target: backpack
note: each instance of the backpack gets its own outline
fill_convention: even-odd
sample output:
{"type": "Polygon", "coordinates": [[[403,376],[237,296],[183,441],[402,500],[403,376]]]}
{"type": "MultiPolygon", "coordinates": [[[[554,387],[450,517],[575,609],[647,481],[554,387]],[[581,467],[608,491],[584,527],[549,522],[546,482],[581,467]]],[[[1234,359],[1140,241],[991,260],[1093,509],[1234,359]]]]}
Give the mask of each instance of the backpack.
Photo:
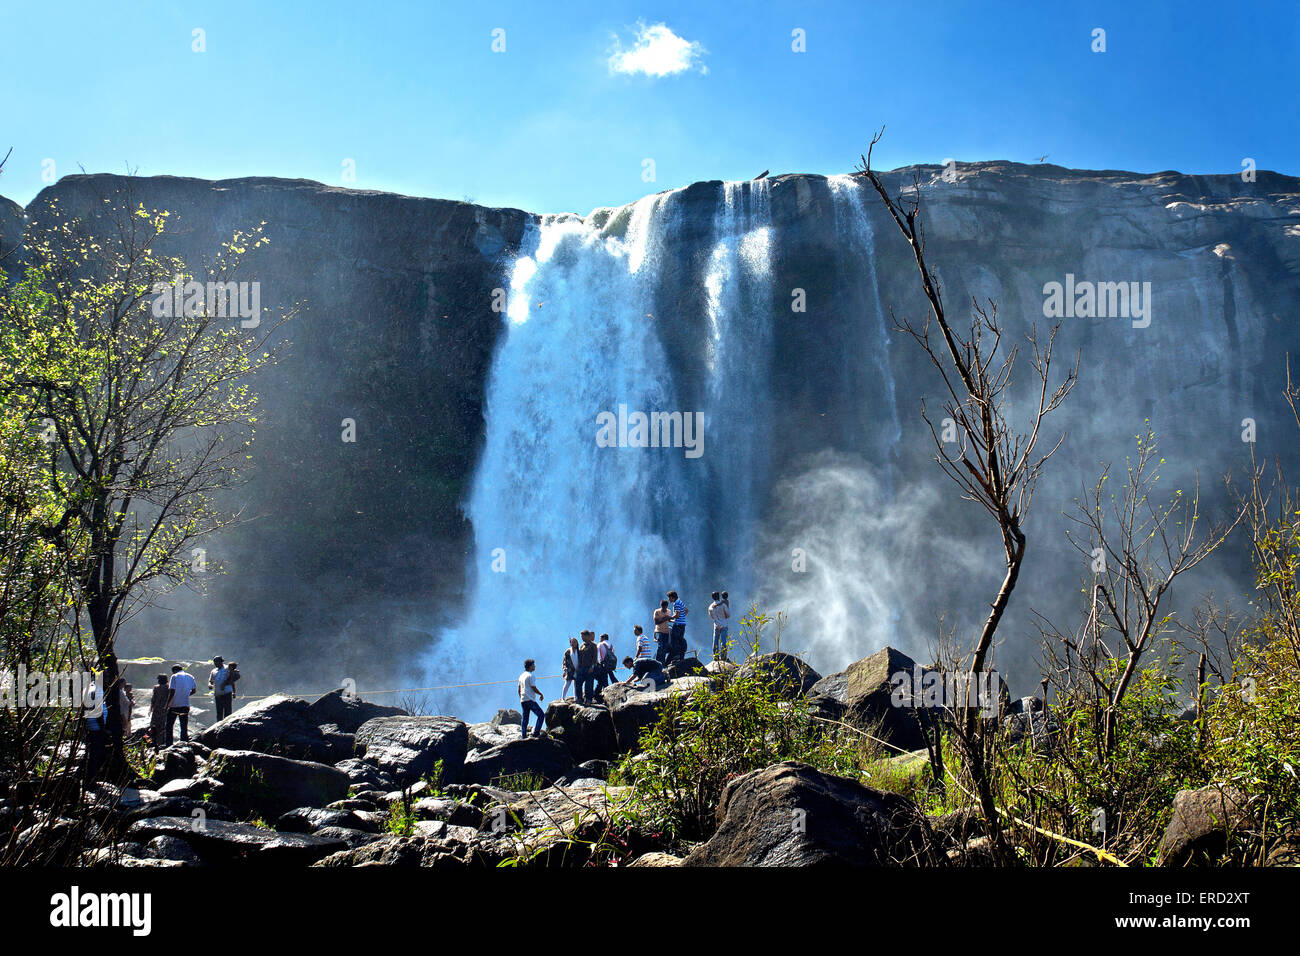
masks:
{"type": "Polygon", "coordinates": [[[604,666],[610,673],[614,673],[617,668],[617,655],[612,642],[606,641],[606,655],[604,659],[604,666]]]}

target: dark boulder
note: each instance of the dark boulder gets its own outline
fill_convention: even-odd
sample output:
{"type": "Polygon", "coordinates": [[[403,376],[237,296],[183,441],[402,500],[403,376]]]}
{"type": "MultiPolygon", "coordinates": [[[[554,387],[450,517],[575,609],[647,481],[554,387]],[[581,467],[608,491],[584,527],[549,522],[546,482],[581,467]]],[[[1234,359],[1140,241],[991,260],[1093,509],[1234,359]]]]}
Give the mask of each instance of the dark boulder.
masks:
{"type": "Polygon", "coordinates": [[[512,725],[516,727],[520,727],[522,720],[522,715],[520,711],[513,709],[499,709],[490,722],[493,725],[498,727],[512,725]]]}
{"type": "Polygon", "coordinates": [[[711,686],[711,677],[689,677],[679,679],[656,689],[642,689],[636,685],[619,684],[604,691],[604,697],[613,723],[617,747],[616,755],[632,752],[638,748],[641,734],[656,723],[672,698],[711,686]]]}
{"type": "Polygon", "coordinates": [[[313,833],[326,827],[335,827],[373,832],[376,828],[370,823],[351,811],[302,807],[291,811],[279,817],[275,824],[276,829],[283,832],[313,833]]]}
{"type": "Polygon", "coordinates": [[[395,781],[398,786],[407,786],[432,772],[437,761],[442,761],[442,780],[457,781],[467,753],[468,731],[466,724],[456,718],[443,716],[395,716],[370,719],[355,734],[356,746],[364,761],[395,781]]]}
{"type": "Polygon", "coordinates": [[[213,749],[252,751],[330,764],[350,756],[350,748],[335,735],[324,734],[310,716],[308,703],[304,699],[277,694],[241,708],[230,716],[205,729],[198,738],[206,746],[213,749]]]}
{"type": "Polygon", "coordinates": [[[355,849],[367,845],[383,838],[375,833],[340,827],[327,826],[315,831],[314,835],[320,838],[335,841],[341,841],[350,849],[355,849]]]}
{"type": "Polygon", "coordinates": [[[557,701],[550,704],[546,713],[546,727],[551,734],[564,742],[574,760],[580,762],[597,759],[607,760],[619,753],[619,742],[610,710],[606,706],[592,707],[584,706],[571,701],[557,701]]]}
{"type": "Polygon", "coordinates": [[[891,647],[886,648],[849,666],[846,670],[821,679],[811,689],[809,698],[818,713],[830,716],[838,712],[844,722],[875,735],[906,752],[923,748],[926,742],[911,693],[917,666],[911,658],[891,647]],[[895,695],[896,687],[902,690],[895,695]]]}
{"type": "Polygon", "coordinates": [[[332,766],[250,751],[216,750],[212,755],[198,782],[214,781],[220,784],[219,799],[239,812],[274,818],[300,807],[323,807],[348,795],[349,785],[347,775],[332,766]]]}
{"type": "Polygon", "coordinates": [[[128,830],[128,837],[136,841],[150,841],[159,836],[173,837],[187,843],[204,862],[222,864],[245,862],[294,866],[310,865],[326,856],[347,849],[347,844],[341,840],[294,833],[281,833],[249,824],[212,820],[197,825],[189,818],[158,817],[135,822],[128,830]]]}
{"type": "Polygon", "coordinates": [[[317,725],[334,724],[341,733],[354,734],[367,721],[375,718],[408,715],[402,708],[369,702],[340,688],[319,698],[309,706],[307,713],[311,722],[317,725]]]}
{"type": "Polygon", "coordinates": [[[531,737],[522,739],[470,754],[464,765],[463,777],[467,783],[490,784],[511,789],[526,783],[525,790],[535,786],[547,786],[568,773],[575,764],[567,747],[561,741],[547,737],[531,737]],[[521,778],[535,778],[527,781],[521,778]]]}
{"type": "Polygon", "coordinates": [[[737,679],[761,675],[767,678],[778,693],[786,699],[793,699],[809,693],[815,684],[822,679],[820,674],[805,662],[791,654],[778,652],[749,657],[734,673],[737,679]]]}
{"type": "Polygon", "coordinates": [[[676,679],[684,677],[701,676],[708,673],[706,665],[696,657],[685,657],[666,666],[663,673],[670,679],[676,679]]]}
{"type": "Polygon", "coordinates": [[[347,775],[351,786],[362,789],[372,789],[386,791],[393,789],[397,785],[395,780],[390,776],[381,772],[374,766],[358,758],[348,758],[337,762],[334,766],[347,775]]]}
{"type": "Polygon", "coordinates": [[[929,851],[923,817],[913,803],[898,795],[877,791],[798,762],[788,761],[738,777],[727,784],[717,809],[718,828],[711,838],[693,849],[684,863],[689,866],[800,866],[823,865],[895,866],[937,862],[939,858],[929,851]]]}
{"type": "Polygon", "coordinates": [[[202,862],[198,853],[184,840],[170,834],[161,834],[150,839],[144,849],[143,856],[155,859],[176,861],[184,865],[198,865],[202,862]]]}
{"type": "Polygon", "coordinates": [[[156,754],[154,763],[155,771],[150,783],[156,787],[176,779],[196,777],[200,772],[211,750],[197,741],[179,741],[161,750],[156,754]]]}
{"type": "Polygon", "coordinates": [[[1232,849],[1234,836],[1255,826],[1255,822],[1248,808],[1247,799],[1242,792],[1231,786],[1222,788],[1212,785],[1200,789],[1179,791],[1174,798],[1172,816],[1158,848],[1157,866],[1178,867],[1213,864],[1232,849]]]}

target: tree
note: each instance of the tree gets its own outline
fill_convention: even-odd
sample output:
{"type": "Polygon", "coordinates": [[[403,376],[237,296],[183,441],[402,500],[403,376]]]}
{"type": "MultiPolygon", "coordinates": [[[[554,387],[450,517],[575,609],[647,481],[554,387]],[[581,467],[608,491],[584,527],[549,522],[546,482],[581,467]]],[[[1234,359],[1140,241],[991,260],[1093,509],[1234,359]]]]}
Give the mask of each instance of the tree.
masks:
{"type": "MultiPolygon", "coordinates": [[[[925,259],[925,239],[921,219],[921,182],[915,177],[908,197],[893,198],[871,166],[872,150],[883,134],[883,128],[872,141],[858,171],[869,180],[911,248],[930,311],[920,327],[904,319],[897,326],[920,345],[938,371],[947,394],[942,408],[957,427],[956,450],[951,452],[922,405],[922,414],[938,449],[936,461],[962,491],[963,497],[981,504],[997,524],[1001,538],[1005,569],[1002,583],[969,656],[968,686],[976,686],[993,646],[995,633],[1009,604],[1023,566],[1027,544],[1023,528],[1025,515],[1044,464],[1060,445],[1063,436],[1044,454],[1037,452],[1044,417],[1059,408],[1077,379],[1078,360],[1055,387],[1050,386],[1053,345],[1059,325],[1054,326],[1042,346],[1033,325],[1028,335],[1038,399],[1024,431],[1016,431],[1007,418],[1005,404],[1019,350],[1015,347],[1000,355],[1003,332],[998,320],[996,301],[982,305],[973,298],[971,323],[965,335],[956,332],[947,317],[938,278],[925,259]],[[942,343],[931,340],[932,321],[938,325],[942,343]]],[[[999,824],[978,708],[967,706],[957,724],[957,736],[997,852],[1005,864],[1013,857],[999,824]]]]}
{"type": "MultiPolygon", "coordinates": [[[[39,525],[39,535],[69,561],[110,701],[119,674],[113,646],[121,626],[142,608],[177,586],[195,584],[205,565],[195,542],[239,518],[220,509],[214,495],[237,479],[256,426],[257,399],[247,380],[276,357],[270,340],[287,316],[272,321],[230,314],[232,298],[249,289],[235,280],[250,253],[267,243],[261,225],[224,243],[200,283],[181,260],[158,251],[170,215],[133,202],[129,181],[90,222],[66,218],[56,204],[28,227],[24,243],[27,272],[0,297],[0,348],[7,402],[49,441],[42,481],[57,507],[39,525]]],[[[117,707],[109,707],[110,757],[120,756],[122,733],[117,707]]],[[[260,302],[260,291],[242,300],[260,302]]]]}

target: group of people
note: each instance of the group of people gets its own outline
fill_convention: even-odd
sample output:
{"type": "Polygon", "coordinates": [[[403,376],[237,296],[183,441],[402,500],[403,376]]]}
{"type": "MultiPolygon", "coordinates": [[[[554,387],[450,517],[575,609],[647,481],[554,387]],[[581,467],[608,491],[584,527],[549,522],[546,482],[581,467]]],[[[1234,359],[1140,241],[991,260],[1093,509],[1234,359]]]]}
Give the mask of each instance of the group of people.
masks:
{"type": "MultiPolygon", "coordinates": [[[[157,675],[150,708],[150,737],[155,745],[169,746],[174,742],[176,723],[180,724],[180,739],[187,742],[189,738],[188,730],[191,697],[197,692],[197,681],[185,669],[183,664],[172,665],[170,678],[163,674],[157,675]]],[[[215,720],[219,721],[232,714],[237,682],[241,679],[237,662],[227,662],[219,655],[212,659],[213,666],[208,679],[208,687],[214,702],[215,720]]]]}
{"type": "MultiPolygon", "coordinates": [[[[172,666],[170,676],[158,673],[150,702],[150,724],[146,737],[155,748],[173,745],[177,721],[180,726],[180,740],[189,741],[188,728],[192,696],[197,692],[197,681],[179,663],[172,666]]],[[[109,702],[116,699],[124,735],[130,733],[134,711],[133,686],[120,676],[99,708],[87,717],[87,758],[85,773],[87,780],[92,779],[103,759],[108,731],[109,702]]],[[[220,655],[212,660],[214,666],[209,676],[208,686],[214,701],[216,721],[232,715],[237,682],[241,679],[237,662],[226,663],[220,655]]]]}
{"type": "MultiPolygon", "coordinates": [[[[635,655],[622,658],[622,666],[632,671],[625,684],[649,680],[659,685],[664,667],[684,658],[687,650],[685,627],[689,609],[675,590],[670,590],[652,613],[654,639],[639,624],[634,626],[635,655]]],[[[571,636],[562,661],[561,675],[564,681],[560,698],[586,705],[594,704],[602,690],[618,682],[615,676],[620,661],[608,634],[597,635],[591,630],[583,630],[577,638],[571,636]]],[[[537,663],[531,658],[524,661],[524,669],[518,679],[522,735],[528,737],[530,716],[536,716],[535,736],[541,736],[545,715],[540,703],[545,697],[537,687],[534,675],[537,663]]],[[[728,591],[714,591],[707,611],[713,627],[713,660],[726,660],[729,646],[730,605],[728,591]]]]}

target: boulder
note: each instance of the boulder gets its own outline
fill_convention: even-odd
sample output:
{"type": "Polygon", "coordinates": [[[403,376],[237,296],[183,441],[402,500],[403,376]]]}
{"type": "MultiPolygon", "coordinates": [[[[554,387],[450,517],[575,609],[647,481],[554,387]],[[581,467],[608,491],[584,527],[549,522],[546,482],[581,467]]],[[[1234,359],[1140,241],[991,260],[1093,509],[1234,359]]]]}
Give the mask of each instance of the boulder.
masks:
{"type": "Polygon", "coordinates": [[[780,695],[787,699],[794,699],[806,695],[821,678],[820,674],[799,658],[785,652],[777,652],[751,657],[738,667],[735,673],[737,680],[759,674],[766,676],[780,695]]]}
{"type": "Polygon", "coordinates": [[[396,786],[396,781],[391,777],[381,772],[374,766],[361,759],[353,757],[338,761],[334,766],[348,776],[351,786],[355,788],[373,789],[387,791],[396,786]]]}
{"type": "Polygon", "coordinates": [[[139,821],[131,825],[127,832],[129,838],[136,841],[150,841],[159,836],[171,837],[187,843],[203,862],[225,864],[250,861],[294,866],[309,865],[326,856],[346,849],[347,845],[342,840],[295,833],[282,833],[248,824],[208,819],[199,825],[189,818],[159,817],[139,821]]]}
{"type": "Polygon", "coordinates": [[[480,828],[484,822],[484,811],[470,802],[447,797],[425,797],[412,803],[412,812],[418,819],[441,820],[454,825],[470,827],[474,829],[480,828]]]}
{"type": "Polygon", "coordinates": [[[496,746],[511,740],[517,740],[521,738],[521,732],[519,724],[498,724],[491,722],[485,722],[469,725],[468,730],[468,751],[481,750],[496,746]]]}
{"type": "Polygon", "coordinates": [[[607,760],[619,753],[619,742],[610,710],[604,706],[585,706],[569,701],[557,701],[550,704],[546,713],[546,726],[551,735],[563,741],[575,761],[607,760]]]}
{"type": "Polygon", "coordinates": [[[334,724],[341,733],[353,734],[367,721],[375,718],[408,715],[402,708],[369,702],[340,688],[319,698],[308,707],[307,715],[310,721],[317,725],[334,724]]]}
{"type": "Polygon", "coordinates": [[[696,846],[683,863],[688,866],[799,866],[824,865],[895,866],[937,861],[926,845],[922,816],[914,804],[901,796],[874,790],[792,760],[740,776],[727,784],[717,809],[718,830],[705,842],[696,846]]]}
{"type": "Polygon", "coordinates": [[[349,780],[342,771],[327,765],[250,751],[232,751],[220,749],[214,751],[198,782],[215,781],[220,784],[219,799],[239,812],[274,818],[300,807],[321,807],[348,796],[349,780]]]}
{"type": "Polygon", "coordinates": [[[676,867],[682,864],[684,858],[663,852],[650,852],[641,855],[628,866],[635,867],[676,867]]]}
{"type": "Polygon", "coordinates": [[[159,751],[155,756],[154,764],[155,768],[152,783],[156,787],[176,779],[196,777],[201,770],[210,752],[209,748],[197,741],[176,742],[176,743],[159,751]]]}
{"type": "Polygon", "coordinates": [[[142,855],[152,859],[175,861],[185,865],[198,865],[202,862],[199,854],[195,852],[188,842],[171,834],[161,834],[149,840],[142,855]]]}
{"type": "Polygon", "coordinates": [[[374,831],[375,827],[352,811],[301,807],[283,815],[275,822],[275,828],[282,832],[314,833],[326,827],[335,827],[363,831],[374,831]]]}
{"type": "Polygon", "coordinates": [[[367,845],[383,838],[375,833],[340,827],[327,826],[315,831],[314,836],[333,841],[342,841],[350,849],[355,849],[367,845]]]}
{"type": "Polygon", "coordinates": [[[838,711],[843,721],[877,736],[905,752],[925,747],[925,738],[910,696],[904,695],[902,707],[893,693],[895,675],[906,675],[905,688],[911,689],[916,665],[911,658],[891,647],[886,648],[849,666],[846,670],[821,679],[811,688],[809,696],[820,713],[832,714],[838,711]]]}
{"type": "Polygon", "coordinates": [[[429,838],[423,835],[406,837],[385,837],[356,848],[333,854],[314,865],[322,867],[386,866],[418,868],[446,868],[461,869],[470,864],[490,865],[496,861],[484,861],[475,851],[473,844],[453,840],[429,838]]]}
{"type": "Polygon", "coordinates": [[[300,698],[277,694],[240,708],[230,716],[205,729],[198,738],[206,746],[213,749],[252,751],[331,764],[352,755],[350,749],[337,736],[324,734],[310,716],[308,703],[300,698]]]}
{"type": "Polygon", "coordinates": [[[705,672],[710,675],[719,675],[731,673],[738,669],[739,665],[732,661],[716,659],[709,662],[705,667],[705,672]]]}
{"type": "Polygon", "coordinates": [[[401,787],[411,784],[432,772],[437,761],[442,760],[442,780],[457,781],[467,753],[468,731],[466,724],[456,718],[443,716],[394,716],[370,719],[357,730],[355,737],[357,749],[365,762],[391,778],[401,787]]]}
{"type": "Polygon", "coordinates": [[[513,709],[499,709],[491,721],[492,725],[500,727],[513,725],[517,728],[521,725],[522,715],[520,711],[513,709]]]}
{"type": "Polygon", "coordinates": [[[706,665],[696,657],[690,656],[671,663],[664,668],[664,673],[670,680],[679,678],[704,675],[708,673],[706,665]]]}
{"type": "Polygon", "coordinates": [[[639,745],[640,735],[647,728],[656,723],[667,702],[676,695],[686,694],[711,685],[711,677],[688,677],[679,679],[657,689],[643,689],[638,685],[619,684],[604,690],[604,699],[609,708],[615,732],[617,748],[616,755],[634,751],[639,745]]]}
{"type": "Polygon", "coordinates": [[[1254,828],[1255,822],[1248,808],[1246,795],[1234,787],[1220,787],[1212,785],[1200,789],[1179,791],[1174,798],[1172,816],[1157,851],[1157,866],[1178,867],[1212,864],[1230,850],[1234,833],[1254,828]]]}
{"type": "Polygon", "coordinates": [[[492,784],[514,790],[522,781],[508,779],[524,775],[538,778],[537,786],[546,786],[563,776],[575,765],[567,746],[561,741],[547,737],[528,737],[470,754],[464,765],[463,777],[467,783],[492,784]]]}

